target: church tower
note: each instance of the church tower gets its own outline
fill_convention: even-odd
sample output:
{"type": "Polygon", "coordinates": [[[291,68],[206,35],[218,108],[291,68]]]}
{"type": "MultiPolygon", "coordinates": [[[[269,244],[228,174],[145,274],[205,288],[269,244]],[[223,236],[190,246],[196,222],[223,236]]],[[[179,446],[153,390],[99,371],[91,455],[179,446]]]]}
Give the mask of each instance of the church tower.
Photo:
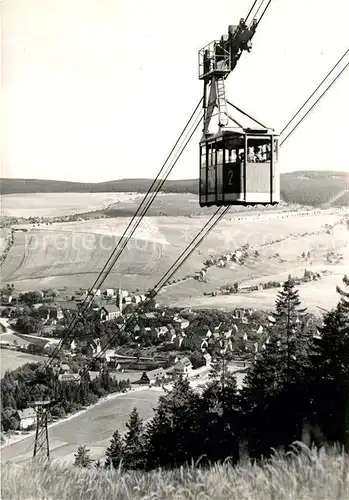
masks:
{"type": "Polygon", "coordinates": [[[122,292],[120,284],[118,290],[118,296],[117,294],[118,300],[117,298],[118,302],[117,304],[119,308],[121,313],[122,313],[122,292]]]}

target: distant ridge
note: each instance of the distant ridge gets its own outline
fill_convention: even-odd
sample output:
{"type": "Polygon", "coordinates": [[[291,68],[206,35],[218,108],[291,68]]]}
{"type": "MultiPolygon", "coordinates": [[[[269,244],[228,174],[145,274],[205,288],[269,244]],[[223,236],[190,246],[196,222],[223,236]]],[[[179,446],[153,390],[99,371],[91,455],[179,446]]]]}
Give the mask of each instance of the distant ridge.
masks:
{"type": "MultiPolygon", "coordinates": [[[[349,205],[349,173],[333,171],[297,171],[295,172],[281,174],[281,194],[284,201],[291,203],[297,203],[315,205],[328,204],[349,205]]],[[[124,179],[93,183],[32,179],[21,179],[1,178],[0,183],[0,195],[13,194],[54,193],[88,193],[117,192],[137,192],[142,193],[147,192],[153,180],[148,178],[124,179]]],[[[198,194],[199,183],[197,179],[184,179],[182,180],[167,180],[164,184],[161,191],[167,193],[189,193],[198,194]]]]}

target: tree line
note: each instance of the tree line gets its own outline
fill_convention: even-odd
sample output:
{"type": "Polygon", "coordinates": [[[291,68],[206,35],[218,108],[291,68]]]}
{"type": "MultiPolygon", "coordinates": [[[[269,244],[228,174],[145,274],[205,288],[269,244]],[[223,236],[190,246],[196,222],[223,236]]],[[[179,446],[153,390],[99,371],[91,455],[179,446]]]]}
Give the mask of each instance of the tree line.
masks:
{"type": "Polygon", "coordinates": [[[96,403],[98,399],[110,393],[119,392],[130,386],[130,380],[115,381],[105,369],[95,379],[91,380],[88,372],[84,372],[79,383],[69,381],[65,382],[58,379],[59,373],[49,367],[44,369],[36,363],[29,363],[11,372],[6,372],[0,383],[1,395],[1,431],[18,430],[18,420],[16,416],[17,410],[22,410],[30,406],[30,402],[41,400],[57,400],[57,404],[52,407],[51,416],[61,418],[68,413],[73,413],[88,405],[96,403]]]}
{"type": "MultiPolygon", "coordinates": [[[[241,458],[244,449],[255,459],[268,456],[273,448],[288,448],[294,441],[303,439],[309,444],[339,443],[349,450],[349,279],[345,276],[343,280],[344,288],[338,287],[339,301],[336,307],[324,315],[323,323],[316,335],[306,320],[306,310],[302,305],[293,280],[290,276],[277,296],[274,314],[275,324],[269,327],[269,336],[264,349],[257,357],[247,375],[242,390],[237,389],[235,378],[226,368],[227,342],[223,334],[218,340],[209,383],[199,392],[190,387],[188,380],[180,378],[175,383],[172,391],[166,391],[160,399],[151,422],[144,423],[135,408],[130,415],[125,437],[116,429],[106,453],[105,467],[151,470],[158,467],[171,468],[200,459],[202,463],[214,463],[230,459],[234,464],[241,458]]],[[[81,457],[88,457],[88,450],[81,446],[76,456],[76,465],[81,465],[81,457]]],[[[99,461],[96,466],[103,467],[99,461]]]]}

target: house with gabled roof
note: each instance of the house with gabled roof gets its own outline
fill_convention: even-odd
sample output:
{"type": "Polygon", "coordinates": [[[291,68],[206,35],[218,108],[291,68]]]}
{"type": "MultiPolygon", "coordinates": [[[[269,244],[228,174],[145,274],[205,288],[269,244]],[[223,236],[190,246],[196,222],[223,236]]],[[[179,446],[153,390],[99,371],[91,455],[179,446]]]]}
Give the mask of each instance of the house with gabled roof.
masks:
{"type": "Polygon", "coordinates": [[[186,375],[188,374],[193,367],[191,362],[188,357],[183,357],[176,362],[173,367],[173,373],[177,374],[186,375]]]}
{"type": "Polygon", "coordinates": [[[122,313],[119,308],[116,304],[112,304],[108,305],[103,305],[100,309],[100,313],[101,321],[103,322],[107,321],[111,321],[122,315],[122,313]]]}
{"type": "Polygon", "coordinates": [[[58,376],[58,380],[61,382],[73,382],[78,383],[80,379],[80,375],[76,373],[63,373],[65,374],[61,374],[58,376]]]}
{"type": "Polygon", "coordinates": [[[173,323],[177,326],[181,328],[182,330],[188,327],[190,323],[188,320],[181,317],[178,317],[173,319],[173,323]]]}
{"type": "Polygon", "coordinates": [[[167,376],[166,372],[165,371],[163,367],[145,372],[143,372],[142,376],[139,382],[141,384],[147,384],[152,385],[156,383],[156,382],[166,378],[167,376]]]}
{"type": "Polygon", "coordinates": [[[37,416],[35,411],[34,409],[29,407],[22,410],[17,410],[15,414],[15,418],[17,419],[19,425],[19,429],[22,430],[26,429],[35,425],[37,420],[37,416]]]}

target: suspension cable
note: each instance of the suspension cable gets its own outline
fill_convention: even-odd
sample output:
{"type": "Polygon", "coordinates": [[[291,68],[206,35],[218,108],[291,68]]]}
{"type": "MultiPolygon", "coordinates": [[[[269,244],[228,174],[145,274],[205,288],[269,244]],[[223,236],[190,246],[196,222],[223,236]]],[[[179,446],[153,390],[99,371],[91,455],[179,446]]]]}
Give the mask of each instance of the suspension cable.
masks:
{"type": "MultiPolygon", "coordinates": [[[[114,250],[97,278],[89,291],[87,296],[83,302],[82,307],[71,322],[64,336],[62,337],[49,358],[47,365],[51,363],[58,353],[66,341],[70,338],[77,323],[83,318],[83,314],[92,303],[96,295],[97,291],[93,292],[94,288],[99,288],[104,282],[136,229],[158,193],[170,172],[165,177],[160,183],[155,192],[144,209],[139,220],[137,221],[136,226],[126,240],[124,240],[125,234],[137,216],[142,206],[155,184],[160,179],[158,178],[188,125],[202,102],[204,98],[201,98],[175,145],[172,149],[156,178],[153,182],[142,202],[126,229],[123,236],[119,240],[117,247],[114,250]],[[123,243],[121,251],[114,258],[114,254],[118,248],[121,241],[123,243]],[[104,271],[105,273],[104,278],[100,281],[104,271]],[[106,271],[106,269],[109,264],[109,267],[106,271]]],[[[174,167],[200,122],[199,122],[175,161],[170,170],[174,167]]],[[[262,15],[264,15],[270,4],[271,0],[269,1],[262,15]]],[[[248,16],[256,3],[255,1],[250,10],[248,16]]],[[[265,2],[262,0],[261,6],[265,2]]]]}
{"type": "Polygon", "coordinates": [[[310,100],[331,74],[340,63],[349,51],[349,49],[347,49],[337,62],[327,74],[321,82],[316,88],[313,92],[289,121],[285,126],[280,133],[280,135],[286,130],[291,123],[310,100]]]}
{"type": "Polygon", "coordinates": [[[255,13],[253,17],[256,18],[257,18],[259,12],[265,0],[261,0],[261,2],[255,13]]]}
{"type": "Polygon", "coordinates": [[[248,19],[257,2],[257,0],[254,0],[254,2],[249,11],[246,17],[245,16],[245,21],[246,25],[248,23],[248,19]]]}
{"type": "Polygon", "coordinates": [[[269,1],[261,15],[257,23],[256,28],[257,28],[264,16],[271,2],[271,0],[269,0],[269,1]]]}
{"type": "MultiPolygon", "coordinates": [[[[120,238],[119,242],[95,283],[98,283],[98,287],[100,287],[108,276],[125,247],[140,223],[144,215],[151,205],[159,191],[181,156],[190,140],[194,134],[202,120],[202,111],[200,110],[198,118],[191,128],[192,130],[184,145],[181,145],[181,149],[176,158],[170,167],[167,167],[168,170],[163,178],[159,180],[157,187],[155,192],[152,192],[151,197],[146,203],[146,205],[140,217],[136,222],[135,226],[132,230],[130,236],[129,234],[125,240],[124,237],[120,238]],[[114,255],[118,248],[121,240],[121,247],[115,256],[114,255]],[[106,267],[109,262],[109,268],[106,267]],[[104,277],[102,276],[104,271],[104,277]]],[[[84,310],[79,312],[69,326],[67,331],[58,344],[49,358],[47,365],[51,363],[65,342],[70,338],[74,328],[90,304],[84,307],[84,310]]],[[[200,101],[196,111],[201,103],[200,101]]],[[[134,220],[135,216],[131,219],[134,220]]],[[[131,223],[127,226],[130,227],[131,223]]]]}
{"type": "Polygon", "coordinates": [[[336,77],[329,85],[315,102],[299,121],[298,121],[292,129],[280,143],[280,146],[285,143],[285,142],[292,134],[308,115],[309,115],[316,105],[320,100],[328,91],[332,86],[349,66],[348,62],[336,77]]]}
{"type": "MultiPolygon", "coordinates": [[[[199,232],[188,246],[182,253],[181,255],[165,274],[153,289],[157,293],[164,285],[178,270],[196,249],[207,235],[228,211],[230,207],[229,205],[222,213],[221,211],[222,207],[218,208],[216,212],[199,232]],[[218,216],[217,220],[208,229],[202,236],[202,234],[209,225],[212,220],[218,216]],[[184,256],[192,244],[194,245],[187,256],[184,256]]],[[[144,308],[149,302],[151,297],[139,306],[128,321],[123,326],[123,330],[119,329],[117,333],[110,339],[98,355],[92,359],[90,364],[87,366],[93,366],[96,360],[103,356],[105,352],[113,343],[117,334],[124,331],[137,314],[137,310],[140,308],[144,308]]],[[[330,88],[349,65],[349,62],[336,78],[321,95],[313,105],[312,107],[295,126],[292,130],[280,143],[280,147],[283,145],[294,131],[310,112],[330,88]]],[[[85,373],[86,369],[82,372],[85,373]]]]}

